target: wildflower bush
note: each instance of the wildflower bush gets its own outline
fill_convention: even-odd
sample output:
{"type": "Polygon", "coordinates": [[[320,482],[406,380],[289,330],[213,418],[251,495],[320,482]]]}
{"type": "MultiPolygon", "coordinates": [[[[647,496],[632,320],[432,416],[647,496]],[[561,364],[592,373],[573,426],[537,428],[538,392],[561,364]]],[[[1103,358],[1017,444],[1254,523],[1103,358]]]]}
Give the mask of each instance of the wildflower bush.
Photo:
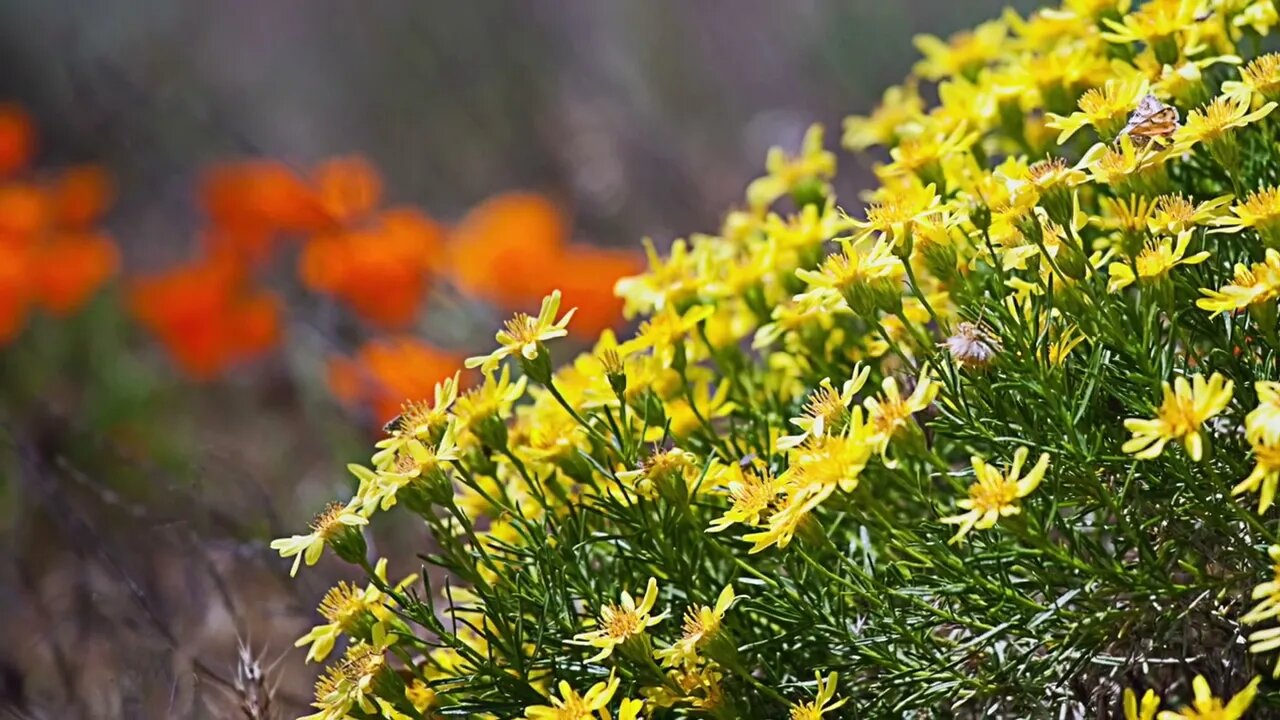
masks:
{"type": "Polygon", "coordinates": [[[842,144],[881,157],[865,209],[845,214],[832,193],[837,161],[815,126],[794,155],[777,148],[718,232],[649,251],[649,268],[615,286],[638,330],[626,339],[605,331],[589,352],[568,358],[563,338],[578,319],[553,291],[537,316],[515,315],[498,334],[496,351],[467,361],[485,380],[465,393],[452,378],[405,404],[366,463],[351,465],[353,494],[319,513],[309,532],[273,543],[298,568],[330,551],[368,576],[330,589],[319,609],[324,621],[299,641],[312,661],[329,662],[316,687],[314,718],[751,718],[1116,717],[1169,720],[1275,717],[1280,703],[1280,549],[1273,498],[1280,478],[1280,384],[1277,298],[1280,294],[1280,54],[1262,53],[1279,18],[1272,0],[1069,0],[1025,17],[1013,13],[948,39],[919,38],[923,59],[871,116],[847,119],[842,144]],[[364,532],[386,512],[413,514],[431,531],[421,567],[393,570],[371,555],[364,532]]]}

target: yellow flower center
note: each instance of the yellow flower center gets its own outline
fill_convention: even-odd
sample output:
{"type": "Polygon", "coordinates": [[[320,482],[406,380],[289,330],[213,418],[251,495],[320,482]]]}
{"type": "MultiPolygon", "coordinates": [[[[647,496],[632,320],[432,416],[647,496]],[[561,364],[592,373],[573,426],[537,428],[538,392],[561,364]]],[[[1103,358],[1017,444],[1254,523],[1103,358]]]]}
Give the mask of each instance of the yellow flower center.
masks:
{"type": "Polygon", "coordinates": [[[337,519],[345,510],[345,506],[340,503],[334,502],[327,505],[310,523],[310,527],[315,534],[327,541],[343,528],[343,524],[337,519]]]}
{"type": "Polygon", "coordinates": [[[1265,96],[1269,96],[1280,90],[1280,54],[1270,53],[1256,58],[1246,65],[1241,71],[1241,75],[1245,83],[1265,96]]]}
{"type": "Polygon", "coordinates": [[[974,506],[974,510],[983,513],[998,511],[1013,504],[1017,497],[1017,484],[1001,477],[995,480],[987,479],[980,480],[969,488],[969,494],[974,506]]]}
{"type": "Polygon", "coordinates": [[[602,621],[603,629],[609,637],[616,639],[626,639],[638,633],[643,629],[641,619],[638,613],[634,611],[629,611],[615,605],[609,605],[602,613],[602,621]]]}
{"type": "Polygon", "coordinates": [[[319,611],[324,618],[330,622],[336,624],[345,630],[350,628],[350,623],[364,611],[365,607],[361,591],[354,586],[344,581],[340,581],[337,585],[330,589],[323,598],[319,606],[319,611]]]}
{"type": "Polygon", "coordinates": [[[511,344],[518,347],[538,342],[541,331],[537,318],[532,317],[524,313],[517,313],[504,323],[504,331],[511,339],[511,344]]]}

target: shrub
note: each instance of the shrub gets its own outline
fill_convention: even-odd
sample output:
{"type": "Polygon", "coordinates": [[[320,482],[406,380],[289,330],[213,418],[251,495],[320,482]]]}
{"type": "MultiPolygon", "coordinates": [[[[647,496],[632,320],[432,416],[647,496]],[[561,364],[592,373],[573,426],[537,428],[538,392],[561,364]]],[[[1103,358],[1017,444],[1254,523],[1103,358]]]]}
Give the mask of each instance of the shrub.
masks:
{"type": "Polygon", "coordinates": [[[461,397],[451,380],[392,420],[368,465],[354,465],[355,495],[319,515],[310,533],[275,542],[282,553],[313,564],[326,548],[368,573],[368,587],[335,586],[320,608],[326,622],[302,639],[311,660],[328,660],[339,637],[347,647],[317,683],[315,718],[533,717],[1012,717],[1238,718],[1280,704],[1270,676],[1280,645],[1280,553],[1273,501],[1280,470],[1277,298],[1280,294],[1280,54],[1257,54],[1278,19],[1272,1],[1067,0],[1061,8],[1005,17],[948,39],[919,38],[923,61],[871,116],[847,120],[843,143],[852,150],[888,149],[864,211],[846,216],[832,194],[836,160],[815,126],[794,156],[776,148],[718,234],[682,239],[616,288],[639,331],[622,342],[609,333],[569,364],[556,364],[571,314],[552,293],[536,318],[517,314],[498,335],[499,350],[470,362],[486,379],[461,397]],[[363,527],[394,508],[421,517],[435,540],[418,580],[404,581],[368,559],[363,527]]]}

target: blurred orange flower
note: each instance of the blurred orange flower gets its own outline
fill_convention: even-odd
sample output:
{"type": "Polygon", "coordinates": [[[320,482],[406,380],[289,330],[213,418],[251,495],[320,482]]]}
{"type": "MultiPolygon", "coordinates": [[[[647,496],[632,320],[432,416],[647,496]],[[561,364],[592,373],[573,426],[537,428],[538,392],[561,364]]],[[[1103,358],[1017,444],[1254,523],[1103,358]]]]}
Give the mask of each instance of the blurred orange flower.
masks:
{"type": "Polygon", "coordinates": [[[273,347],[279,339],[281,308],[279,299],[271,293],[254,288],[244,281],[241,270],[234,263],[212,259],[177,267],[162,273],[134,280],[129,291],[130,308],[141,323],[160,339],[177,365],[193,379],[211,379],[233,364],[251,358],[273,347]]]}
{"type": "Polygon", "coordinates": [[[602,330],[616,325],[621,315],[621,303],[612,292],[617,278],[642,271],[643,263],[638,254],[567,244],[570,224],[556,205],[539,194],[514,192],[497,195],[474,207],[451,232],[449,250],[449,273],[460,290],[510,309],[527,307],[557,288],[562,291],[564,305],[579,307],[569,331],[594,339],[602,330]]]}
{"type": "Polygon", "coordinates": [[[55,316],[65,317],[79,309],[95,290],[117,273],[119,265],[119,254],[114,243],[105,235],[89,232],[74,234],[61,234],[44,243],[35,251],[33,266],[34,299],[55,316]]]}
{"type": "Polygon", "coordinates": [[[350,304],[357,313],[380,328],[391,330],[407,327],[415,320],[427,282],[427,273],[438,263],[443,247],[443,230],[431,219],[415,210],[405,208],[386,211],[362,229],[314,237],[304,248],[299,261],[299,272],[304,285],[313,290],[331,294],[350,304]]]}
{"type": "Polygon", "coordinates": [[[91,166],[72,167],[40,184],[21,175],[30,167],[35,151],[35,129],[25,111],[13,105],[0,105],[0,344],[10,340],[20,331],[30,310],[37,305],[57,316],[67,316],[81,307],[93,293],[118,271],[119,257],[115,243],[93,227],[111,203],[110,180],[104,170],[91,166]]]}
{"type": "Polygon", "coordinates": [[[554,264],[560,255],[569,231],[567,222],[557,205],[540,195],[522,192],[508,192],[491,197],[470,210],[450,233],[449,271],[454,282],[463,292],[506,307],[521,306],[540,296],[525,285],[530,278],[543,277],[555,271],[554,264]]]}
{"type": "Polygon", "coordinates": [[[12,104],[0,104],[0,178],[9,177],[28,167],[35,153],[35,138],[36,134],[34,124],[26,111],[20,107],[12,104]]]}
{"type": "Polygon", "coordinates": [[[270,160],[242,160],[216,165],[205,174],[200,191],[203,206],[214,226],[229,231],[311,232],[329,226],[329,219],[316,193],[297,173],[283,163],[270,160]]]}
{"type": "Polygon", "coordinates": [[[395,336],[369,342],[361,347],[352,358],[340,357],[331,358],[328,365],[328,380],[331,391],[342,402],[349,405],[368,405],[380,422],[395,417],[404,402],[431,399],[435,384],[459,371],[462,366],[463,356],[440,350],[409,336],[395,336]]]}

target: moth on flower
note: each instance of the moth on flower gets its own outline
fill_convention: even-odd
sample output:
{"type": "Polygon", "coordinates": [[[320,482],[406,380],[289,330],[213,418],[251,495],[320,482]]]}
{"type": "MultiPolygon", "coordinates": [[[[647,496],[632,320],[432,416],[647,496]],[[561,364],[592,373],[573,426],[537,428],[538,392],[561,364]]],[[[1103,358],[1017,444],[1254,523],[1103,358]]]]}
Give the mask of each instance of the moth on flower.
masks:
{"type": "Polygon", "coordinates": [[[1178,129],[1180,116],[1177,108],[1164,103],[1153,95],[1148,94],[1142,98],[1119,134],[1130,137],[1136,147],[1141,148],[1154,140],[1164,144],[1178,129]]]}

